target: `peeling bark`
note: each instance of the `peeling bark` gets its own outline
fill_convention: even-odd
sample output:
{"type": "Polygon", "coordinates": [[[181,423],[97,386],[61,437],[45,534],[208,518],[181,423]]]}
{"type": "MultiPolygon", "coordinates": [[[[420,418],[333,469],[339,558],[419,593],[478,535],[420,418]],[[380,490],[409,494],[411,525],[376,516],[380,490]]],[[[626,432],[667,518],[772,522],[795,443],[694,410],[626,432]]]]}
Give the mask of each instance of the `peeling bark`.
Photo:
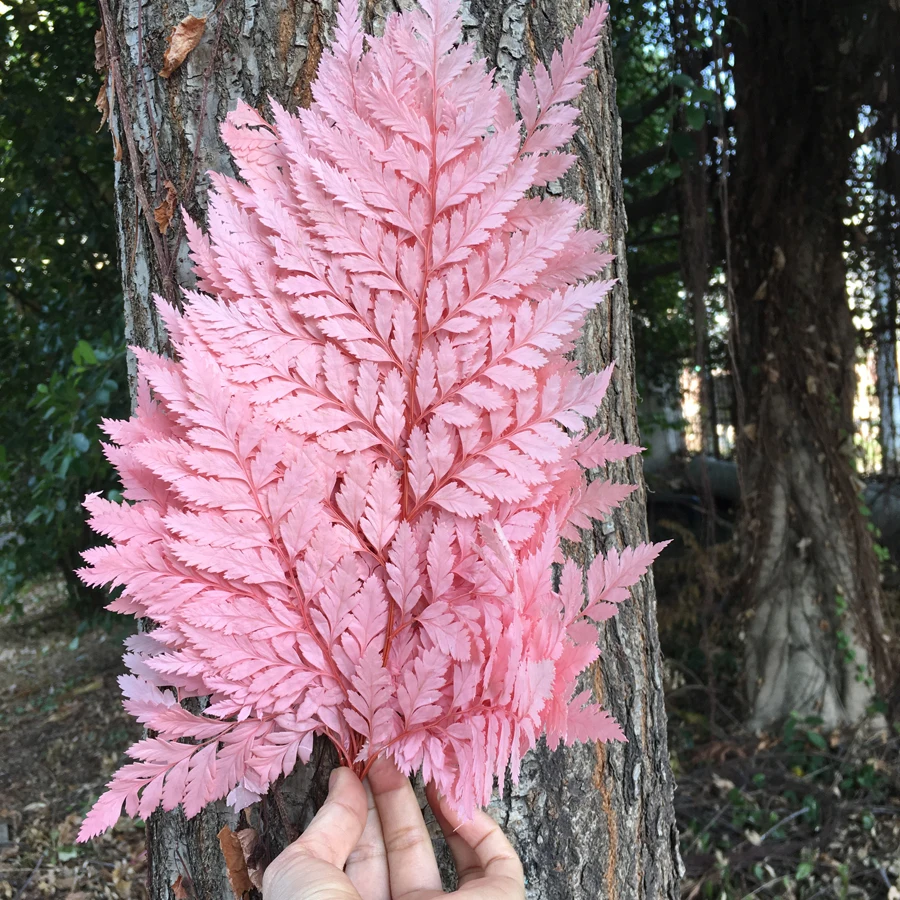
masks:
{"type": "MultiPolygon", "coordinates": [[[[176,221],[163,238],[163,253],[157,253],[139,204],[138,178],[156,206],[166,197],[165,181],[174,183],[179,202],[202,223],[206,211],[207,169],[234,174],[216,125],[240,98],[264,111],[267,93],[289,108],[310,102],[310,84],[333,21],[333,1],[280,0],[276,2],[222,0],[214,12],[192,0],[140,7],[139,0],[109,0],[114,27],[109,28],[111,49],[119,51],[125,103],[115,104],[110,123],[123,158],[116,163],[118,226],[129,342],[165,353],[167,340],[150,301],[150,292],[173,293],[172,285],[193,285],[181,226],[176,221]],[[157,78],[168,33],[187,14],[208,15],[204,39],[166,83],[157,78]],[[132,124],[139,159],[132,160],[124,134],[123,105],[132,124]]],[[[599,698],[621,722],[630,743],[579,747],[550,753],[543,744],[524,762],[519,786],[509,785],[492,808],[524,859],[530,897],[540,900],[567,898],[677,898],[680,867],[672,803],[673,783],[668,758],[662,676],[652,579],[647,577],[602,633],[603,661],[589,674],[599,698]]],[[[580,163],[557,188],[587,204],[587,224],[612,234],[619,283],[609,299],[588,321],[577,353],[584,367],[592,370],[615,359],[618,366],[600,419],[618,437],[638,444],[633,348],[624,253],[625,220],[620,169],[621,146],[610,47],[606,38],[582,102],[582,129],[573,144],[580,163]]],[[[522,68],[550,55],[585,12],[585,6],[556,0],[472,0],[464,8],[467,37],[488,57],[504,87],[511,88],[522,68]]],[[[148,826],[151,899],[172,900],[178,876],[201,900],[230,900],[231,895],[217,838],[221,826],[240,827],[234,816],[218,803],[188,823],[180,813],[155,813],[148,826]]],[[[252,824],[261,832],[260,860],[272,857],[303,827],[324,797],[326,776],[334,761],[326,745],[318,747],[318,759],[299,770],[262,801],[252,824]]],[[[641,487],[605,527],[596,527],[593,549],[633,544],[646,539],[645,493],[640,459],[621,462],[618,479],[636,481],[641,487]]],[[[393,6],[380,0],[364,4],[364,24],[377,32],[393,6]]],[[[453,882],[445,848],[437,843],[448,885],[453,882]]]]}

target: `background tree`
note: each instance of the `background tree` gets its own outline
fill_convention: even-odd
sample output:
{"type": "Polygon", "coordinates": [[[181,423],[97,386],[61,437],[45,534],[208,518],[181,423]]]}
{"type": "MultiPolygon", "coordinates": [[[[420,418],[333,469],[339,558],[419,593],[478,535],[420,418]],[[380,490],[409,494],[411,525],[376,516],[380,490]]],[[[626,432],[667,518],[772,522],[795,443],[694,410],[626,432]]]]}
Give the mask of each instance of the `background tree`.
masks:
{"type": "Polygon", "coordinates": [[[860,720],[872,697],[871,674],[887,692],[892,668],[887,646],[878,565],[859,496],[861,485],[852,468],[856,341],[848,300],[844,218],[860,111],[891,51],[881,39],[899,26],[897,10],[887,3],[761,3],[756,0],[729,0],[729,33],[733,45],[736,119],[731,225],[739,386],[746,405],[738,455],[744,494],[742,528],[747,599],[754,611],[747,642],[747,680],[752,706],[750,725],[762,728],[797,712],[819,715],[830,727],[860,720]]]}
{"type": "MultiPolygon", "coordinates": [[[[154,290],[177,302],[179,286],[192,285],[180,219],[173,214],[178,202],[202,222],[206,205],[207,170],[233,172],[216,127],[240,98],[263,110],[269,94],[289,108],[309,102],[311,81],[335,10],[328,4],[304,6],[269,4],[244,9],[221,3],[207,20],[188,19],[184,3],[146,7],[134,0],[102,1],[112,131],[116,157],[116,202],[128,341],[163,352],[167,341],[149,297],[154,290]],[[170,61],[182,38],[190,52],[168,80],[159,77],[168,45],[170,61]]],[[[538,751],[527,761],[519,787],[508,787],[496,810],[524,858],[530,891],[533,897],[676,897],[678,864],[652,583],[646,579],[617,622],[607,624],[602,641],[605,656],[594,674],[594,690],[623,724],[630,743],[621,748],[584,747],[553,753],[538,751]]],[[[619,136],[609,42],[597,59],[597,72],[582,100],[582,131],[573,144],[580,163],[563,187],[587,204],[589,224],[612,234],[619,288],[587,325],[579,353],[589,369],[615,358],[619,367],[604,419],[615,435],[637,443],[634,355],[627,299],[619,136]]],[[[152,898],[170,898],[178,876],[199,896],[215,900],[232,896],[216,837],[223,824],[237,825],[228,811],[216,806],[188,823],[179,813],[154,815],[148,824],[152,898]]],[[[475,1],[469,6],[469,36],[497,69],[502,84],[512,87],[522,67],[549,56],[584,13],[583,7],[544,0],[532,10],[513,3],[475,1]]],[[[268,853],[274,853],[305,823],[321,797],[331,760],[323,750],[321,758],[263,802],[261,812],[268,853]]],[[[646,535],[643,491],[607,528],[595,533],[597,547],[639,541],[646,535]]],[[[367,26],[378,29],[391,7],[375,2],[364,10],[367,26]]],[[[641,482],[640,463],[628,462],[627,477],[641,482]]]]}

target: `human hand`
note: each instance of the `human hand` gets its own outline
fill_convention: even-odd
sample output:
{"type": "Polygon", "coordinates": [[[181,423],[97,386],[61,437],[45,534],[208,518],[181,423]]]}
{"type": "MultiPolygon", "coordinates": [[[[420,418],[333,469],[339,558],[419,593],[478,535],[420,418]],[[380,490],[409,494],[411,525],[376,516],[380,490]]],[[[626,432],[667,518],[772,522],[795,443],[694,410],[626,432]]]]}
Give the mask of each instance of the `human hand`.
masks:
{"type": "MultiPolygon", "coordinates": [[[[341,767],[332,773],[327,800],[304,833],[269,865],[263,878],[263,900],[428,900],[444,896],[431,840],[410,781],[390,762],[380,759],[373,764],[365,787],[351,770],[341,767]]],[[[480,809],[471,821],[463,822],[428,788],[428,801],[446,838],[456,864],[460,888],[451,896],[472,900],[525,900],[522,863],[498,825],[480,809]]]]}

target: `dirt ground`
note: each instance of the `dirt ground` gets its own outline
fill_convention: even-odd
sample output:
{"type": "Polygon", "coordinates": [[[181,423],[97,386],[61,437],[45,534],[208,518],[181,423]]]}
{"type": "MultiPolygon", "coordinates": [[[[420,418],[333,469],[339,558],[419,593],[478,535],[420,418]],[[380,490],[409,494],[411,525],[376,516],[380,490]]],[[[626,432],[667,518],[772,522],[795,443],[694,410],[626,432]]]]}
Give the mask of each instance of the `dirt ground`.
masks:
{"type": "Polygon", "coordinates": [[[0,899],[5,900],[77,900],[146,898],[143,824],[124,820],[110,833],[87,844],[74,844],[80,820],[123,759],[124,749],[140,735],[140,728],[121,708],[117,677],[123,670],[121,661],[124,620],[94,625],[77,634],[79,621],[63,608],[55,586],[44,586],[19,620],[0,619],[0,899]]]}

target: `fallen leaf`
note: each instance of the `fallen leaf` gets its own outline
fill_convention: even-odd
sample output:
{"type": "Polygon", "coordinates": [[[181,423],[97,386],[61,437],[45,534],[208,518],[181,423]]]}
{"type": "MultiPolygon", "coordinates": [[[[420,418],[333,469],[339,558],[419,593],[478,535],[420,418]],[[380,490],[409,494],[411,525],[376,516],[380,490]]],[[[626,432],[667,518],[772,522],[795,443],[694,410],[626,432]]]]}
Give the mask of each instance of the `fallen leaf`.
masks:
{"type": "Polygon", "coordinates": [[[228,876],[234,893],[237,900],[242,900],[245,894],[251,891],[254,887],[249,875],[242,845],[238,837],[226,824],[217,835],[225,860],[228,876]]]}
{"type": "Polygon", "coordinates": [[[189,900],[189,894],[185,884],[183,875],[179,875],[175,882],[171,885],[175,900],[189,900]]]}
{"type": "Polygon", "coordinates": [[[75,696],[81,695],[103,689],[104,683],[102,678],[97,678],[88,683],[75,688],[70,691],[70,695],[75,696]]]}
{"type": "Polygon", "coordinates": [[[78,831],[82,821],[82,817],[75,813],[71,813],[58,827],[58,842],[62,845],[74,845],[77,837],[78,831]]]}
{"type": "Polygon", "coordinates": [[[154,214],[154,218],[159,228],[161,234],[165,235],[170,225],[174,215],[177,196],[173,183],[167,180],[164,185],[166,189],[166,197],[155,207],[154,214]]]}
{"type": "Polygon", "coordinates": [[[164,55],[163,66],[159,73],[160,77],[168,79],[183,63],[187,56],[199,43],[205,31],[206,19],[188,15],[174,28],[168,39],[168,46],[164,55]]]}
{"type": "Polygon", "coordinates": [[[715,787],[722,792],[729,792],[735,788],[735,783],[729,779],[723,777],[714,772],[712,774],[712,780],[715,787]]]}

